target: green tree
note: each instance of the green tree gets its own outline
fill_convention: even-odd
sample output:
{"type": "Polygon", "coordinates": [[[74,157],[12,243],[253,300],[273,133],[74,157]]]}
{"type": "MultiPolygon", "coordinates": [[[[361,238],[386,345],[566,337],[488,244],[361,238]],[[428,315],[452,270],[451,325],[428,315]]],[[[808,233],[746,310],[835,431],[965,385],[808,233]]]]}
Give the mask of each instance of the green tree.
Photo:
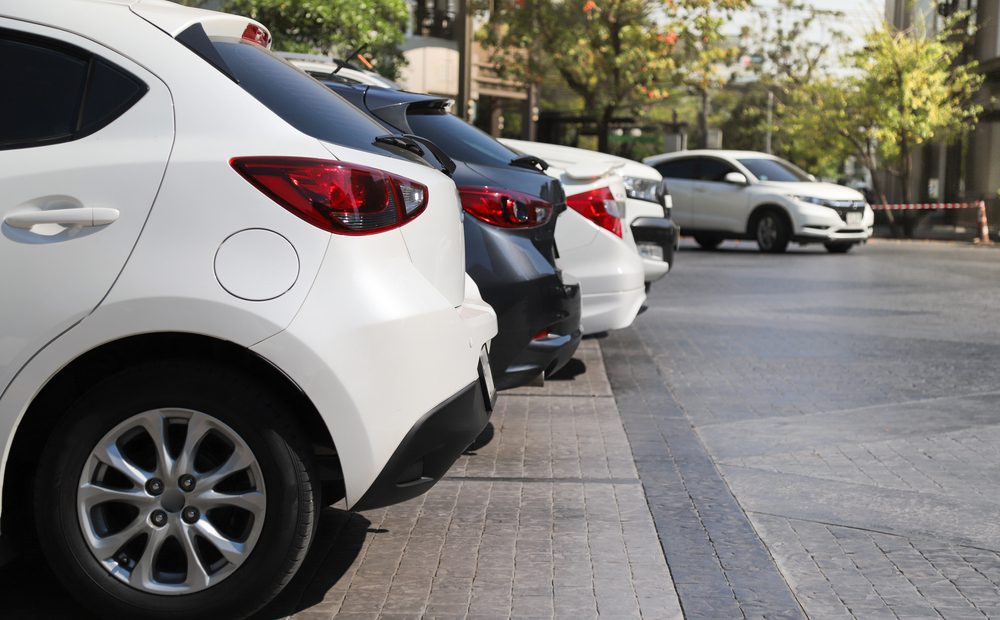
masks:
{"type": "Polygon", "coordinates": [[[743,94],[736,102],[730,117],[723,124],[727,145],[764,150],[770,132],[772,152],[822,176],[835,176],[841,168],[844,158],[843,149],[831,149],[829,145],[816,141],[813,130],[785,121],[787,111],[808,104],[808,95],[817,82],[825,80],[836,68],[837,57],[833,52],[847,43],[847,38],[838,25],[844,14],[839,11],[819,8],[799,0],[778,0],[777,5],[756,6],[753,24],[744,30],[743,39],[747,41],[747,52],[755,58],[754,71],[759,81],[744,88],[743,94]],[[767,106],[772,106],[772,116],[768,123],[767,106]]]}
{"type": "MultiPolygon", "coordinates": [[[[879,173],[885,171],[899,178],[903,187],[903,201],[912,202],[910,182],[913,166],[912,155],[915,148],[932,141],[950,141],[973,128],[983,108],[975,100],[984,78],[978,71],[977,61],[963,59],[963,50],[970,36],[964,27],[963,15],[957,15],[940,32],[930,35],[914,30],[900,31],[885,23],[867,35],[864,47],[848,56],[847,61],[853,72],[841,77],[827,77],[802,88],[800,99],[794,107],[789,106],[784,120],[800,138],[839,152],[853,154],[871,173],[875,183],[879,183],[879,173]]],[[[884,188],[876,184],[876,193],[885,201],[884,188]]]]}
{"type": "Polygon", "coordinates": [[[698,81],[697,77],[685,80],[691,67],[708,67],[719,52],[720,29],[730,12],[747,6],[748,0],[498,0],[489,25],[483,32],[483,39],[494,51],[494,60],[501,74],[540,84],[548,69],[554,68],[563,82],[585,102],[586,109],[596,117],[598,132],[598,150],[607,151],[609,125],[615,114],[622,110],[636,110],[667,98],[674,86],[698,81]]]}
{"type": "Polygon", "coordinates": [[[404,62],[400,49],[408,16],[406,0],[227,0],[223,11],[244,15],[256,20],[267,26],[273,37],[272,49],[284,51],[326,54],[344,56],[363,44],[368,44],[364,54],[373,64],[378,72],[394,79],[404,62]]]}

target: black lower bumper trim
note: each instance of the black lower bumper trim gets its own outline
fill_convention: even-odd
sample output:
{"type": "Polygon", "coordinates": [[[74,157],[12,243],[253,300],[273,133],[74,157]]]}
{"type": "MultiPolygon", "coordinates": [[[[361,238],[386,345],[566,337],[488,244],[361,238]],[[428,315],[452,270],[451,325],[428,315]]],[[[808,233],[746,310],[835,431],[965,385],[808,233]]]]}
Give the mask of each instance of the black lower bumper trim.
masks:
{"type": "Polygon", "coordinates": [[[427,414],[417,422],[402,441],[379,475],[360,500],[352,506],[353,510],[368,510],[395,504],[423,494],[437,482],[486,426],[489,416],[480,381],[471,384],[427,414]]]}
{"type": "Polygon", "coordinates": [[[678,241],[677,228],[670,218],[661,218],[639,217],[632,222],[631,227],[634,239],[637,244],[644,243],[651,243],[662,247],[664,261],[673,265],[674,253],[678,241]]]}
{"type": "Polygon", "coordinates": [[[13,546],[8,539],[6,539],[0,536],[0,567],[2,567],[13,559],[15,555],[15,551],[13,546]]]}

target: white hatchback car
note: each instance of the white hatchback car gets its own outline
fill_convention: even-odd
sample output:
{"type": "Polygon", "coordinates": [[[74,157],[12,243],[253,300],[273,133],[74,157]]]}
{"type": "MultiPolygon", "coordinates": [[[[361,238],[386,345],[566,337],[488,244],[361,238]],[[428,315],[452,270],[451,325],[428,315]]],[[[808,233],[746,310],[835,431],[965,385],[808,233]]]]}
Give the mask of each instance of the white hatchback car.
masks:
{"type": "Polygon", "coordinates": [[[503,143],[515,151],[540,158],[550,164],[545,173],[560,180],[566,193],[568,209],[559,216],[555,237],[559,256],[557,264],[571,280],[578,282],[581,289],[581,322],[584,335],[628,327],[632,324],[646,299],[644,280],[645,270],[629,228],[622,223],[626,208],[627,191],[622,178],[613,171],[618,165],[605,162],[548,162],[544,156],[546,144],[504,139],[503,143]]]}
{"type": "Polygon", "coordinates": [[[790,163],[772,155],[750,151],[695,150],[652,156],[643,161],[660,171],[673,198],[675,222],[704,248],[716,248],[724,239],[754,239],[763,252],[783,252],[791,241],[802,243],[823,243],[831,253],[843,253],[871,238],[875,215],[861,193],[843,186],[820,182],[790,163]]]}
{"type": "Polygon", "coordinates": [[[573,147],[543,143],[534,143],[516,140],[499,139],[511,148],[527,151],[558,167],[564,167],[579,163],[603,163],[624,180],[627,195],[623,225],[631,234],[644,264],[646,286],[663,278],[671,269],[677,237],[677,232],[669,216],[672,206],[672,197],[662,191],[662,176],[655,168],[624,158],[599,152],[573,147]]]}
{"type": "Polygon", "coordinates": [[[37,538],[55,573],[80,600],[106,617],[183,618],[244,617],[265,604],[293,577],[308,549],[322,504],[343,498],[352,509],[375,508],[426,492],[485,426],[493,395],[485,347],[496,331],[496,317],[464,272],[461,208],[453,181],[423,162],[372,143],[385,131],[335,94],[266,50],[269,32],[253,20],[156,1],[7,0],[0,7],[0,65],[13,92],[0,99],[0,289],[0,437],[3,540],[37,538]]]}

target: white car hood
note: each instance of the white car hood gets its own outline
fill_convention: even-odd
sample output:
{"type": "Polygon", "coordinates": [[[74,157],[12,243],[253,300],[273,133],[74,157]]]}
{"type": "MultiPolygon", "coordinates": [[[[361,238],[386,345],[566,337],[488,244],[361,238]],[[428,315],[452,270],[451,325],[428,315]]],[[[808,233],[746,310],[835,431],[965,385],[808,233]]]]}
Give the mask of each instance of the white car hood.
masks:
{"type": "Polygon", "coordinates": [[[789,195],[811,197],[829,200],[849,200],[853,201],[864,200],[864,195],[853,189],[844,186],[822,182],[781,182],[761,181],[756,184],[757,187],[789,195]]]}

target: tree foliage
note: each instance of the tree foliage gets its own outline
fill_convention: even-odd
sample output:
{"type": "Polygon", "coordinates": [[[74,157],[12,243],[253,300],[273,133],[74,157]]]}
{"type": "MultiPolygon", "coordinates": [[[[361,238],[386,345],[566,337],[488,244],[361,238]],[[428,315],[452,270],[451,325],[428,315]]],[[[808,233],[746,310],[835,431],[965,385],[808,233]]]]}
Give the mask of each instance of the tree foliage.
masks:
{"type": "Polygon", "coordinates": [[[494,51],[494,60],[501,74],[540,84],[547,69],[554,68],[568,87],[586,102],[587,109],[597,118],[599,150],[607,151],[609,122],[617,112],[641,107],[668,97],[675,86],[712,79],[708,68],[720,52],[721,28],[728,14],[747,5],[748,0],[498,0],[483,38],[494,51]]]}
{"type": "MultiPolygon", "coordinates": [[[[811,81],[800,90],[794,105],[788,105],[784,119],[788,132],[835,152],[853,154],[868,168],[877,184],[880,170],[899,176],[902,183],[905,202],[911,201],[909,180],[912,172],[912,154],[917,147],[932,141],[948,141],[972,129],[983,109],[975,100],[983,81],[976,60],[963,59],[963,49],[970,37],[964,29],[963,15],[956,15],[940,32],[930,35],[914,30],[898,30],[885,23],[868,34],[863,48],[848,55],[846,62],[853,71],[843,76],[828,76],[811,81]]],[[[876,187],[877,193],[884,197],[883,187],[876,187]]]]}
{"type": "Polygon", "coordinates": [[[400,49],[408,16],[406,0],[229,0],[223,7],[224,11],[248,16],[264,24],[272,32],[274,50],[326,54],[343,57],[362,45],[367,44],[365,55],[383,75],[395,78],[404,61],[400,49]]]}
{"type": "Polygon", "coordinates": [[[754,6],[753,21],[744,30],[742,38],[746,42],[747,52],[757,58],[753,68],[757,81],[740,88],[729,107],[731,111],[722,124],[727,147],[764,150],[768,129],[772,135],[772,152],[822,176],[836,176],[845,159],[843,149],[832,148],[825,140],[819,141],[802,127],[786,120],[787,111],[797,109],[806,99],[802,90],[811,88],[815,82],[827,79],[836,68],[837,53],[848,41],[839,25],[843,12],[820,8],[800,0],[780,0],[774,5],[754,6]],[[768,92],[773,96],[773,115],[769,126],[767,118],[768,92]]]}

